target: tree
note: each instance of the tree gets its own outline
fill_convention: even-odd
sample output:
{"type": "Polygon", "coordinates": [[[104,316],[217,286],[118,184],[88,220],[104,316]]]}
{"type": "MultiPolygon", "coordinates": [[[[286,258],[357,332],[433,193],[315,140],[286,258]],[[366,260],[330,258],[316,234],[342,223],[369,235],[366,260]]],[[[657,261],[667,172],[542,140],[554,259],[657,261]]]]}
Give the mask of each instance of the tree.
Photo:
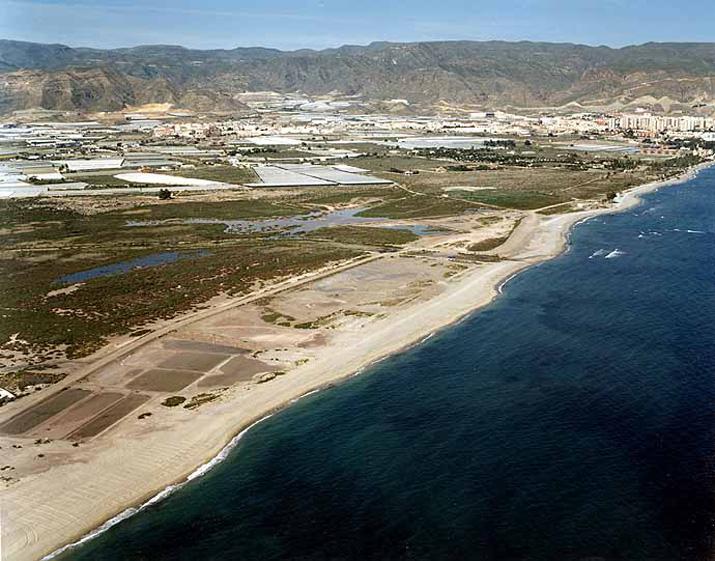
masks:
{"type": "Polygon", "coordinates": [[[168,200],[172,198],[172,194],[170,190],[168,189],[160,189],[158,195],[160,200],[168,200]]]}

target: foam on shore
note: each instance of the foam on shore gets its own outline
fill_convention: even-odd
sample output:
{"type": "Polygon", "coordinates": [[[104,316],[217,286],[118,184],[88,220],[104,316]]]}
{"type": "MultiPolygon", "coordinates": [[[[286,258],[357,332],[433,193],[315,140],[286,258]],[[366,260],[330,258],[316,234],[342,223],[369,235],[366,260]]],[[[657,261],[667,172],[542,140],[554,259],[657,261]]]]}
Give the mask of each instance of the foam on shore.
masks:
{"type": "MultiPolygon", "coordinates": [[[[69,550],[73,549],[95,538],[121,522],[137,514],[147,508],[162,501],[190,482],[203,476],[228,458],[229,454],[234,450],[245,435],[257,425],[275,415],[271,412],[255,421],[232,438],[227,445],[223,447],[217,455],[207,462],[201,465],[188,475],[184,481],[166,487],[147,501],[135,507],[131,507],[126,509],[77,541],[70,543],[41,558],[41,561],[50,560],[69,550]]],[[[306,397],[320,392],[323,388],[316,388],[293,399],[290,403],[295,403],[306,397]]]]}
{"type": "Polygon", "coordinates": [[[607,254],[604,258],[607,259],[611,259],[619,257],[626,254],[622,251],[618,249],[615,249],[607,254]]]}
{"type": "Polygon", "coordinates": [[[43,557],[41,561],[50,560],[95,538],[107,531],[114,526],[149,507],[162,501],[193,480],[203,476],[216,466],[224,461],[248,431],[268,418],[272,417],[272,412],[256,421],[239,433],[213,458],[200,466],[186,477],[184,481],[166,487],[147,501],[135,507],[131,507],[123,511],[77,541],[70,543],[43,557]]]}
{"type": "Polygon", "coordinates": [[[522,271],[519,271],[509,276],[500,283],[496,288],[496,292],[501,295],[503,292],[506,285],[518,275],[522,271]]]}

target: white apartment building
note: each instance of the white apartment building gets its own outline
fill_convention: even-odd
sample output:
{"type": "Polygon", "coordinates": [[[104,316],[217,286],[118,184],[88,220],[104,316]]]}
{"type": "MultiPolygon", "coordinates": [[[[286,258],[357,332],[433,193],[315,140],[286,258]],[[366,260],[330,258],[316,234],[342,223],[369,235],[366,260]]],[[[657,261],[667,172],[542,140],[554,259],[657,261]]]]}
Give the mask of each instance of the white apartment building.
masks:
{"type": "Polygon", "coordinates": [[[668,116],[654,115],[646,113],[642,114],[624,114],[617,116],[608,118],[608,129],[615,129],[641,131],[656,133],[667,131],[684,132],[704,131],[715,128],[715,119],[707,117],[693,116],[668,116]]]}

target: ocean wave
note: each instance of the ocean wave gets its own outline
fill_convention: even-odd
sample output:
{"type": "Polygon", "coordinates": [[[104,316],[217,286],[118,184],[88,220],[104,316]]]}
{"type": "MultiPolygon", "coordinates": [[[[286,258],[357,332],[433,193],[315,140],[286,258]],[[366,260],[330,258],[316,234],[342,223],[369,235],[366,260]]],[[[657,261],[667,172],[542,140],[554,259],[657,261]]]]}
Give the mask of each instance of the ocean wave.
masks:
{"type": "Polygon", "coordinates": [[[322,388],[317,388],[315,389],[307,392],[303,394],[297,398],[291,400],[291,403],[294,403],[301,399],[320,392],[322,388]]]}
{"type": "Polygon", "coordinates": [[[619,257],[626,254],[625,253],[625,252],[618,250],[620,249],[615,249],[607,254],[604,258],[607,259],[611,259],[619,257]]]}
{"type": "Polygon", "coordinates": [[[511,275],[505,279],[498,285],[496,290],[499,295],[503,294],[504,287],[513,279],[517,276],[518,276],[519,272],[518,272],[511,275]]]}
{"type": "MultiPolygon", "coordinates": [[[[91,540],[110,529],[111,527],[141,511],[144,506],[143,504],[142,506],[129,508],[107,521],[99,527],[84,536],[75,542],[68,544],[49,554],[43,557],[40,561],[44,561],[52,559],[65,552],[75,548],[91,540]]],[[[165,489],[162,493],[163,493],[167,490],[165,489]]]]}
{"type": "Polygon", "coordinates": [[[245,434],[252,428],[272,416],[272,414],[268,414],[252,424],[238,434],[213,458],[208,462],[200,466],[190,474],[186,478],[185,482],[174,488],[171,492],[177,488],[191,481],[204,475],[217,465],[225,460],[231,452],[238,444],[245,434]]]}
{"type": "Polygon", "coordinates": [[[589,259],[593,259],[593,258],[602,256],[606,254],[607,252],[608,251],[604,249],[600,249],[596,251],[589,256],[589,259]]]}
{"type": "Polygon", "coordinates": [[[433,331],[432,333],[430,333],[418,342],[418,345],[423,343],[433,337],[434,333],[433,331]]]}
{"type": "Polygon", "coordinates": [[[640,239],[642,239],[648,237],[660,237],[664,235],[660,232],[654,230],[650,230],[648,231],[640,231],[638,236],[636,236],[640,239]]]}
{"type": "MultiPolygon", "coordinates": [[[[41,561],[49,560],[90,541],[109,530],[116,525],[151,506],[160,502],[168,497],[191,481],[204,475],[227,458],[231,451],[235,448],[246,433],[257,425],[274,415],[270,413],[254,422],[234,437],[214,458],[197,468],[187,476],[185,480],[177,484],[173,484],[166,487],[147,501],[137,506],[126,509],[76,541],[65,545],[42,558],[41,561]]],[[[308,392],[295,400],[306,396],[313,392],[308,392]]]]}
{"type": "MultiPolygon", "coordinates": [[[[97,537],[119,523],[131,517],[149,507],[160,502],[190,482],[206,474],[217,465],[223,462],[236,447],[247,432],[260,423],[272,417],[274,413],[269,413],[256,421],[235,436],[214,458],[197,468],[187,476],[185,480],[177,484],[173,484],[168,486],[144,503],[137,506],[128,508],[76,541],[64,546],[42,558],[41,561],[50,560],[65,552],[75,548],[97,537]]],[[[295,403],[301,399],[321,391],[320,387],[300,395],[290,402],[295,403]]]]}
{"type": "Polygon", "coordinates": [[[108,520],[100,526],[75,542],[70,543],[43,557],[41,561],[52,559],[65,552],[75,548],[97,537],[116,525],[140,512],[146,508],[161,501],[170,495],[185,483],[175,485],[171,485],[167,487],[146,502],[136,507],[130,507],[114,517],[108,520]]]}

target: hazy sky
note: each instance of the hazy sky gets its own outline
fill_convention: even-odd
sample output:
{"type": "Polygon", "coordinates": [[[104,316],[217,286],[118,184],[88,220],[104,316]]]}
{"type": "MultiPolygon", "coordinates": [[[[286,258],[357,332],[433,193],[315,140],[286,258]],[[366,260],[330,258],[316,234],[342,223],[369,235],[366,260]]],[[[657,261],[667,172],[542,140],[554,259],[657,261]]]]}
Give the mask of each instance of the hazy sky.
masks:
{"type": "Polygon", "coordinates": [[[285,49],[330,47],[345,44],[364,44],[377,40],[401,41],[467,39],[541,40],[617,46],[652,41],[715,41],[715,0],[402,0],[205,0],[198,2],[183,0],[0,0],[0,38],[62,43],[74,46],[116,47],[143,44],[176,44],[200,48],[247,46],[267,46],[285,49]]]}

